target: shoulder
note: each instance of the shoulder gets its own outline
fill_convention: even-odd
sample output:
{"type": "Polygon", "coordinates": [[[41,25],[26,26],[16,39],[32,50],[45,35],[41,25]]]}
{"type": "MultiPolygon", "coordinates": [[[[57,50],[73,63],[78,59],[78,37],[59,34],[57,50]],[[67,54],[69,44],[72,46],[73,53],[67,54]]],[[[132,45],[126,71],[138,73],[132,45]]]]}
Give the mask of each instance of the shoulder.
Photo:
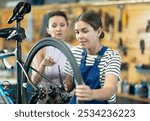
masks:
{"type": "Polygon", "coordinates": [[[82,47],[78,45],[79,46],[75,46],[71,48],[72,53],[75,54],[81,54],[83,52],[83,48],[82,47]]]}
{"type": "Polygon", "coordinates": [[[70,43],[66,42],[64,42],[67,46],[68,48],[72,48],[72,45],[70,43]]]}
{"type": "Polygon", "coordinates": [[[106,50],[105,56],[110,57],[108,58],[116,57],[120,59],[121,59],[121,57],[119,53],[115,50],[108,47],[107,52],[106,50]]]}

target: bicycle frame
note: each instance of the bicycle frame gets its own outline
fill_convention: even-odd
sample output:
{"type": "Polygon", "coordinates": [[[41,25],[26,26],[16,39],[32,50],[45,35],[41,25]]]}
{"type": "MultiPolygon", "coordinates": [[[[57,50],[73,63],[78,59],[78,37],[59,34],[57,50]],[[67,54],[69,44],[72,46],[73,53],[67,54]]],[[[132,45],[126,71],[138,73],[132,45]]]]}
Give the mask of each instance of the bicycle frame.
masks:
{"type": "MultiPolygon", "coordinates": [[[[6,35],[5,32],[6,30],[7,32],[7,29],[3,29],[2,32],[1,37],[9,39],[16,39],[16,52],[14,53],[7,54],[3,54],[0,58],[1,59],[5,57],[16,56],[16,68],[17,84],[17,104],[21,104],[22,102],[21,92],[21,88],[22,70],[20,65],[19,64],[23,65],[22,64],[22,52],[21,43],[24,38],[25,38],[25,34],[24,29],[21,28],[21,20],[23,20],[24,15],[30,12],[31,10],[31,5],[29,3],[25,2],[19,2],[13,11],[13,15],[11,17],[8,21],[9,25],[10,24],[14,21],[16,21],[16,27],[13,32],[8,34],[8,31],[6,35]],[[19,31],[21,35],[15,36],[18,31],[19,34],[19,31]]],[[[8,29],[10,29],[9,27],[8,29]]]]}

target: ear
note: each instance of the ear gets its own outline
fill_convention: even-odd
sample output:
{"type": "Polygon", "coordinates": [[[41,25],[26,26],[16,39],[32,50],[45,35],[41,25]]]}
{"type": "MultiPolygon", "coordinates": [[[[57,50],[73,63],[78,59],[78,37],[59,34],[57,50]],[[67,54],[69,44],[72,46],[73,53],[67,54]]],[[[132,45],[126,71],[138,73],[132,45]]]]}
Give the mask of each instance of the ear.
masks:
{"type": "Polygon", "coordinates": [[[97,36],[99,37],[101,34],[101,28],[100,26],[97,30],[97,36]]]}
{"type": "Polygon", "coordinates": [[[50,34],[50,30],[51,29],[47,28],[47,33],[50,34]]]}

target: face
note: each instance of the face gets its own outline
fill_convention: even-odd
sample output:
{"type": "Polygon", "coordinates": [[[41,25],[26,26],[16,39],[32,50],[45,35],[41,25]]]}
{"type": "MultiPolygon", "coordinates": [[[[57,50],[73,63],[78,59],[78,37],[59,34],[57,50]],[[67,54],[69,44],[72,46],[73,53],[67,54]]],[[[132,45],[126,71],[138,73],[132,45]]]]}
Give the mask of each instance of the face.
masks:
{"type": "Polygon", "coordinates": [[[98,30],[94,30],[90,25],[85,22],[81,21],[79,21],[75,23],[75,29],[76,37],[79,42],[81,46],[87,49],[89,49],[94,48],[99,41],[97,40],[99,40],[99,36],[100,34],[98,30]]]}
{"type": "Polygon", "coordinates": [[[64,17],[60,16],[53,16],[53,17],[49,19],[49,27],[47,29],[48,34],[52,35],[50,36],[54,38],[55,38],[59,40],[63,40],[63,42],[66,38],[68,26],[67,22],[64,17]]]}

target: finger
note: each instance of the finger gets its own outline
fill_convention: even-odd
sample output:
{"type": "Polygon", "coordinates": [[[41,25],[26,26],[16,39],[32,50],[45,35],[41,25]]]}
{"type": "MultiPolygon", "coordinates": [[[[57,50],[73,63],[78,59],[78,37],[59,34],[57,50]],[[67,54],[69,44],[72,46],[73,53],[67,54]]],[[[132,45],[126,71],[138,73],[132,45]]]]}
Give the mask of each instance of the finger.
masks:
{"type": "Polygon", "coordinates": [[[77,100],[82,100],[83,101],[88,100],[88,98],[82,97],[78,97],[77,100]]]}
{"type": "Polygon", "coordinates": [[[86,88],[85,85],[78,85],[77,84],[76,89],[85,89],[86,88]]]}
{"type": "Polygon", "coordinates": [[[79,97],[87,97],[89,95],[85,93],[84,94],[82,93],[76,93],[75,91],[75,95],[79,97]]]}
{"type": "Polygon", "coordinates": [[[84,100],[88,101],[89,100],[88,97],[77,96],[77,100],[79,100],[86,101],[84,100]]]}
{"type": "Polygon", "coordinates": [[[57,63],[53,60],[54,59],[49,58],[49,61],[53,64],[57,63]]]}
{"type": "Polygon", "coordinates": [[[65,83],[64,85],[65,91],[68,91],[67,85],[65,83]]]}
{"type": "Polygon", "coordinates": [[[79,85],[81,86],[76,86],[76,91],[80,91],[89,92],[90,90],[90,88],[88,86],[84,85],[79,85]]]}

